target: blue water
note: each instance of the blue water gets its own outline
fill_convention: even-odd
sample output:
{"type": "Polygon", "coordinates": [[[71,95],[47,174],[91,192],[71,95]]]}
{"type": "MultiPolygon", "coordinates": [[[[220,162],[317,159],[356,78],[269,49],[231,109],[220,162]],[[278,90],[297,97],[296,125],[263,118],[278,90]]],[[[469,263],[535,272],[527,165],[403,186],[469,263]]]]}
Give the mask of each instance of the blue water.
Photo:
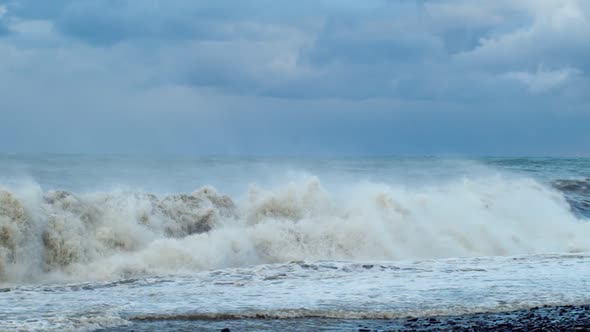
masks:
{"type": "Polygon", "coordinates": [[[34,156],[0,155],[0,173],[3,182],[9,182],[19,178],[28,177],[46,187],[73,190],[93,189],[116,185],[143,186],[149,190],[189,191],[204,183],[221,186],[226,189],[245,183],[272,179],[276,172],[283,173],[303,171],[318,175],[344,176],[386,181],[390,180],[425,181],[450,176],[465,176],[481,174],[486,166],[492,170],[519,173],[546,180],[577,178],[585,178],[590,176],[590,158],[499,158],[495,157],[471,159],[431,157],[399,158],[280,158],[246,157],[145,157],[64,155],[44,155],[34,156]]]}

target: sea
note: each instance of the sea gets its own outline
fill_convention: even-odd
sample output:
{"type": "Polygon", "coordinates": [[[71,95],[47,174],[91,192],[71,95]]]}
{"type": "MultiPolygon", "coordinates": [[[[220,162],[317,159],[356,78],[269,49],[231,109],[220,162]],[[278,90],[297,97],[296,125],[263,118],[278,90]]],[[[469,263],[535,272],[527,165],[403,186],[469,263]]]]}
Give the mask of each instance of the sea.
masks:
{"type": "Polygon", "coordinates": [[[590,158],[352,157],[348,158],[240,157],[144,157],[65,155],[0,155],[0,331],[125,331],[129,330],[246,331],[359,331],[359,325],[377,329],[381,322],[397,318],[509,311],[547,305],[590,304],[590,158]]]}

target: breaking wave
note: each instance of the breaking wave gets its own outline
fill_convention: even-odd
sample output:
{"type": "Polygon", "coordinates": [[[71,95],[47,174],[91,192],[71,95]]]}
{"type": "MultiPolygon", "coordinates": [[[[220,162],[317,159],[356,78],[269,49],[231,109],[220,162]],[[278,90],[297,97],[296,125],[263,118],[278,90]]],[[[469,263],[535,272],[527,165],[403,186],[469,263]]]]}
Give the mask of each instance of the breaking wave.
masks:
{"type": "Polygon", "coordinates": [[[553,181],[552,186],[564,193],[569,204],[571,205],[573,212],[582,217],[590,218],[590,178],[583,179],[561,179],[553,181]]]}
{"type": "Polygon", "coordinates": [[[0,190],[0,283],[78,280],[101,280],[155,274],[181,273],[209,269],[316,259],[374,260],[423,259],[452,257],[506,255],[537,253],[590,251],[590,224],[575,217],[562,192],[531,179],[490,176],[416,188],[400,187],[366,182],[349,185],[346,190],[328,191],[315,176],[270,190],[253,187],[243,196],[233,199],[211,187],[204,187],[189,194],[161,195],[122,191],[83,193],[60,191],[42,191],[38,185],[0,190]]]}

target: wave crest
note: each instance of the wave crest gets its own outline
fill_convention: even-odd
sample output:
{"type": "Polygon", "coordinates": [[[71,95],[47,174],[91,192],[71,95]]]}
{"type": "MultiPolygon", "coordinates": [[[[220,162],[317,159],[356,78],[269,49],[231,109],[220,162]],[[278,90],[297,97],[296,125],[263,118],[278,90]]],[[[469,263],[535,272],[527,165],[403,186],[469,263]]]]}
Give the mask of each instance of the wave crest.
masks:
{"type": "Polygon", "coordinates": [[[367,183],[350,184],[345,190],[327,191],[317,178],[310,178],[271,190],[253,187],[244,197],[234,200],[210,187],[204,187],[190,194],[159,195],[133,192],[73,193],[62,191],[43,192],[38,188],[16,191],[0,190],[0,282],[10,283],[53,278],[59,280],[90,280],[115,278],[146,274],[171,273],[257,264],[320,259],[413,259],[557,252],[590,251],[590,225],[574,217],[562,193],[530,179],[510,179],[499,177],[467,179],[434,186],[417,188],[399,188],[383,184],[367,183]]]}

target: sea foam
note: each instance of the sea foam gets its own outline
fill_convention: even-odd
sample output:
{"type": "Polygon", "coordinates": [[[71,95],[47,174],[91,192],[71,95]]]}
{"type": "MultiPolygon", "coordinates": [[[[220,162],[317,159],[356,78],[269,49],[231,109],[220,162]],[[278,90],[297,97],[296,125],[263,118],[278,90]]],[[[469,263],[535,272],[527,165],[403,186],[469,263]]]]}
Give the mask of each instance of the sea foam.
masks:
{"type": "Polygon", "coordinates": [[[232,198],[207,185],[189,194],[157,194],[125,191],[89,192],[44,191],[36,184],[0,190],[0,283],[15,284],[32,282],[102,280],[159,274],[177,274],[211,269],[303,260],[396,260],[575,252],[590,251],[590,223],[579,219],[572,212],[562,193],[533,179],[495,175],[459,179],[434,185],[412,187],[370,182],[347,183],[334,190],[325,189],[318,178],[313,176],[270,188],[250,187],[244,195],[232,198]]]}

